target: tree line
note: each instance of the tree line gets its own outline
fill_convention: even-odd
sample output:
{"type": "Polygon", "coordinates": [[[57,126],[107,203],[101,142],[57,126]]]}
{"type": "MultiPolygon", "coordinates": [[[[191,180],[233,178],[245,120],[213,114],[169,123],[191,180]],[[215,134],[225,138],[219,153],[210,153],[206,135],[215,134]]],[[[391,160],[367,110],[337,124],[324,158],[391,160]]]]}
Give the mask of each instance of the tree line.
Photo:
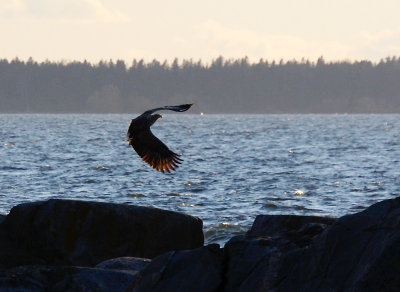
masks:
{"type": "Polygon", "coordinates": [[[197,111],[208,113],[393,113],[400,113],[400,58],[388,57],[379,62],[363,61],[348,61],[326,62],[322,56],[315,63],[305,59],[275,62],[262,59],[252,64],[247,58],[227,59],[220,57],[207,64],[200,61],[186,60],[169,62],[134,60],[129,65],[121,60],[101,61],[95,65],[86,61],[58,62],[36,62],[31,58],[26,61],[17,59],[10,60],[4,59],[0,60],[0,112],[76,113],[138,113],[149,108],[164,105],[196,102],[197,111]]]}

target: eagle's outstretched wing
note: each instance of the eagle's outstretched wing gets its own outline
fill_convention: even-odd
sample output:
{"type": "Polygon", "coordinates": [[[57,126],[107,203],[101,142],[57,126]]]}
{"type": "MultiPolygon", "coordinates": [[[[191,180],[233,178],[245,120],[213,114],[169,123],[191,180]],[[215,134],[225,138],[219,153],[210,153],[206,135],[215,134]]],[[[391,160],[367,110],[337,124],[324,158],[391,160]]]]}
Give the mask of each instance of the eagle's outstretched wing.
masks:
{"type": "Polygon", "coordinates": [[[176,106],[166,106],[153,109],[147,111],[143,113],[143,115],[152,114],[157,111],[162,110],[170,110],[178,112],[183,112],[188,110],[193,104],[193,103],[191,104],[184,104],[176,106]]]}
{"type": "Polygon", "coordinates": [[[182,160],[179,155],[173,152],[149,130],[145,131],[141,131],[140,133],[129,138],[129,143],[134,149],[141,158],[151,166],[158,171],[170,173],[171,170],[175,170],[181,162],[182,160]]]}

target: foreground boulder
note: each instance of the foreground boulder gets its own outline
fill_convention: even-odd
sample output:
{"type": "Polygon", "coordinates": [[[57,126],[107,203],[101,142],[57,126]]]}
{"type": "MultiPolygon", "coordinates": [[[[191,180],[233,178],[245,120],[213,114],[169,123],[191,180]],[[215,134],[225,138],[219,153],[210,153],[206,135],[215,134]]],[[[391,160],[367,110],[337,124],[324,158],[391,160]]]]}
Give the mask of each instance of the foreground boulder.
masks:
{"type": "Polygon", "coordinates": [[[337,220],[315,217],[282,216],[278,217],[268,216],[258,218],[247,235],[234,238],[225,245],[226,260],[228,266],[226,278],[225,291],[399,291],[400,283],[400,198],[378,203],[359,213],[342,217],[337,220]]]}
{"type": "Polygon", "coordinates": [[[177,251],[169,252],[156,258],[145,268],[138,274],[134,281],[126,291],[143,292],[151,291],[170,292],[183,291],[200,292],[217,291],[221,289],[223,282],[223,253],[217,244],[204,247],[193,250],[177,251]]]}
{"type": "Polygon", "coordinates": [[[247,237],[262,237],[283,238],[294,243],[299,246],[303,246],[308,245],[313,238],[324,230],[328,226],[332,225],[337,219],[327,217],[311,216],[287,215],[258,215],[255,220],[251,228],[247,233],[247,237]]]}
{"type": "Polygon", "coordinates": [[[140,271],[151,263],[151,260],[149,259],[130,257],[122,257],[120,258],[119,258],[107,260],[96,265],[95,268],[106,269],[122,270],[135,271],[140,271]]]}
{"type": "Polygon", "coordinates": [[[309,246],[286,255],[283,260],[275,286],[284,291],[337,291],[399,291],[400,285],[400,198],[378,202],[362,212],[342,217],[315,238],[309,246]]]}
{"type": "Polygon", "coordinates": [[[224,250],[225,254],[225,260],[227,264],[225,291],[263,291],[263,287],[274,287],[279,272],[282,264],[282,259],[284,255],[307,245],[328,226],[333,223],[336,219],[312,216],[278,215],[259,215],[246,235],[241,235],[233,237],[225,246],[224,250]]]}
{"type": "Polygon", "coordinates": [[[22,204],[13,208],[0,226],[0,234],[6,235],[0,239],[0,246],[7,247],[16,255],[22,254],[18,259],[18,263],[13,263],[6,251],[2,250],[1,256],[6,259],[5,263],[10,267],[16,264],[33,264],[93,266],[105,260],[120,257],[129,257],[151,258],[172,250],[191,249],[203,246],[204,240],[201,220],[195,217],[175,212],[146,207],[72,200],[60,200],[52,199],[47,201],[22,204]]]}
{"type": "MultiPolygon", "coordinates": [[[[103,257],[101,251],[110,257],[114,254],[121,254],[132,249],[126,248],[129,236],[124,233],[128,229],[114,231],[102,230],[100,235],[92,234],[89,227],[98,228],[92,221],[94,213],[113,218],[109,213],[113,206],[103,207],[107,212],[93,211],[91,203],[86,214],[75,200],[72,206],[80,212],[79,216],[52,201],[34,204],[34,211],[13,210],[0,227],[0,254],[8,249],[10,257],[0,258],[1,265],[5,259],[12,261],[18,259],[19,264],[25,261],[31,265],[0,270],[0,287],[7,291],[197,291],[371,291],[399,291],[400,283],[400,197],[378,203],[361,212],[335,219],[311,216],[280,215],[276,216],[262,215],[257,217],[251,229],[246,234],[233,237],[222,249],[216,245],[187,249],[178,247],[165,252],[151,260],[133,257],[129,254],[97,264],[95,268],[68,266],[46,266],[52,261],[56,263],[80,260],[74,257],[79,254],[86,262],[94,262],[103,257]],[[113,236],[112,244],[104,244],[104,233],[113,236]],[[54,212],[47,213],[44,205],[53,203],[54,212]],[[123,241],[116,240],[117,236],[123,236],[123,241]],[[64,222],[61,226],[50,222],[64,222]],[[39,244],[50,244],[40,249],[39,244]],[[32,265],[41,260],[40,266],[32,265]],[[16,232],[18,225],[21,230],[16,232]]],[[[152,225],[152,234],[164,233],[163,228],[170,223],[152,225]]],[[[113,219],[112,227],[123,223],[119,220],[113,219]]],[[[151,248],[163,249],[154,243],[148,243],[151,248]]],[[[135,220],[130,216],[124,216],[125,220],[135,220]]],[[[101,226],[105,224],[105,220],[99,218],[101,226]]],[[[122,210],[117,217],[129,211],[122,210]]],[[[62,202],[68,205],[72,201],[62,202]]]]}
{"type": "Polygon", "coordinates": [[[124,291],[128,285],[135,279],[136,272],[132,271],[118,270],[110,270],[94,268],[55,266],[23,266],[10,269],[6,271],[0,271],[0,291],[90,291],[124,291]]]}
{"type": "Polygon", "coordinates": [[[1,214],[0,215],[0,224],[5,220],[6,216],[1,214]]]}

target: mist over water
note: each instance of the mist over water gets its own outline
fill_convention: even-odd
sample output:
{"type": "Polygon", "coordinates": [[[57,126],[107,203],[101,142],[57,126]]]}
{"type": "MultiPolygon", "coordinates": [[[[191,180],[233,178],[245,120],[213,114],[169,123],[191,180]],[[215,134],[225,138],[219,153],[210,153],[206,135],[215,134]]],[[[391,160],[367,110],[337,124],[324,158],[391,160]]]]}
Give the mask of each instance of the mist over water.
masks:
{"type": "Polygon", "coordinates": [[[211,115],[167,114],[152,127],[152,132],[173,151],[182,154],[184,162],[173,174],[163,174],[155,171],[142,161],[124,139],[130,120],[137,115],[69,115],[7,114],[0,116],[0,213],[5,214],[18,203],[56,198],[89,200],[141,205],[177,211],[200,217],[203,221],[207,243],[214,242],[223,243],[234,234],[245,232],[258,214],[297,214],[335,217],[359,211],[378,201],[400,195],[400,115],[211,115]]]}

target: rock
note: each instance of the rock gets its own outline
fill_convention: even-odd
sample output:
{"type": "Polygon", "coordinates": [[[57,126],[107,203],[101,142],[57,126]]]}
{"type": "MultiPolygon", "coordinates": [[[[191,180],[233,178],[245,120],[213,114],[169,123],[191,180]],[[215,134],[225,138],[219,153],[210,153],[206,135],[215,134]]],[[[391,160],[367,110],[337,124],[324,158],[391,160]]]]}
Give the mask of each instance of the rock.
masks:
{"type": "Polygon", "coordinates": [[[247,235],[234,238],[225,245],[225,258],[228,264],[225,291],[397,291],[400,286],[400,198],[388,200],[376,204],[362,212],[342,217],[337,220],[318,218],[283,216],[274,218],[270,217],[259,218],[247,235]]]}
{"type": "Polygon", "coordinates": [[[257,273],[259,270],[271,272],[275,268],[274,264],[280,256],[281,252],[275,240],[269,238],[255,237],[249,237],[244,235],[240,235],[233,238],[226,244],[224,249],[225,261],[227,263],[226,276],[226,280],[224,286],[224,291],[238,291],[242,285],[253,273],[257,273]]]}
{"type": "Polygon", "coordinates": [[[283,291],[289,291],[295,287],[297,291],[398,291],[400,284],[400,198],[378,202],[362,212],[342,217],[319,236],[315,238],[310,246],[286,256],[280,271],[276,287],[283,291]]]}
{"type": "Polygon", "coordinates": [[[6,217],[6,215],[4,215],[0,214],[0,224],[3,222],[6,217]]]}
{"type": "Polygon", "coordinates": [[[253,237],[279,237],[284,238],[294,243],[299,246],[304,246],[308,244],[313,237],[319,234],[328,226],[335,222],[336,219],[327,217],[309,216],[287,215],[258,215],[255,220],[251,228],[247,233],[248,236],[253,237]]]}
{"type": "Polygon", "coordinates": [[[107,269],[127,270],[134,271],[140,271],[146,267],[151,263],[150,259],[137,258],[133,257],[119,257],[121,258],[112,259],[102,262],[95,266],[96,268],[107,269]]]}
{"type": "Polygon", "coordinates": [[[244,235],[233,237],[225,246],[224,250],[227,267],[226,282],[224,287],[225,291],[256,291],[257,286],[260,282],[267,286],[274,284],[281,264],[282,256],[291,251],[302,247],[310,243],[313,237],[321,233],[325,227],[335,221],[334,219],[314,216],[274,215],[258,215],[251,229],[244,235]]]}
{"type": "Polygon", "coordinates": [[[199,219],[166,211],[109,204],[53,200],[19,206],[13,209],[0,226],[0,265],[7,266],[28,262],[39,264],[43,266],[15,267],[0,272],[0,287],[7,291],[166,291],[355,291],[397,291],[400,286],[400,197],[378,203],[361,212],[336,219],[311,216],[280,215],[276,216],[258,216],[247,234],[233,237],[222,250],[216,245],[188,249],[180,248],[186,244],[197,242],[199,219]],[[69,267],[62,266],[50,267],[45,265],[52,261],[56,264],[78,262],[97,263],[97,268],[69,267]],[[155,250],[161,254],[151,260],[131,257],[133,253],[146,254],[156,254],[155,250]],[[178,235],[187,240],[182,243],[173,237],[178,235]],[[161,243],[153,243],[158,239],[169,248],[165,249],[161,243]],[[111,259],[116,254],[125,256],[111,259]],[[100,263],[100,259],[110,259],[100,263]],[[170,226],[173,222],[178,226],[170,226]]]}
{"type": "Polygon", "coordinates": [[[0,233],[7,234],[8,238],[30,257],[42,259],[47,265],[70,265],[93,266],[105,260],[125,256],[151,258],[172,250],[191,249],[203,246],[204,239],[201,220],[195,217],[175,212],[146,207],[123,205],[107,203],[52,199],[47,201],[22,204],[13,208],[0,227],[0,233]]]}
{"type": "Polygon", "coordinates": [[[46,261],[32,254],[32,252],[20,246],[15,240],[11,239],[8,233],[0,227],[0,270],[5,269],[16,266],[27,265],[44,265],[46,261]]]}
{"type": "Polygon", "coordinates": [[[138,274],[134,281],[126,291],[133,291],[137,292],[144,291],[159,291],[165,292],[186,291],[197,292],[218,291],[223,282],[223,254],[218,245],[211,245],[193,250],[172,251],[160,256],[156,258],[143,270],[138,274]]]}
{"type": "Polygon", "coordinates": [[[79,267],[45,266],[21,266],[5,271],[0,271],[0,290],[3,291],[124,291],[128,285],[134,280],[136,273],[132,272],[121,271],[79,267]]]}

